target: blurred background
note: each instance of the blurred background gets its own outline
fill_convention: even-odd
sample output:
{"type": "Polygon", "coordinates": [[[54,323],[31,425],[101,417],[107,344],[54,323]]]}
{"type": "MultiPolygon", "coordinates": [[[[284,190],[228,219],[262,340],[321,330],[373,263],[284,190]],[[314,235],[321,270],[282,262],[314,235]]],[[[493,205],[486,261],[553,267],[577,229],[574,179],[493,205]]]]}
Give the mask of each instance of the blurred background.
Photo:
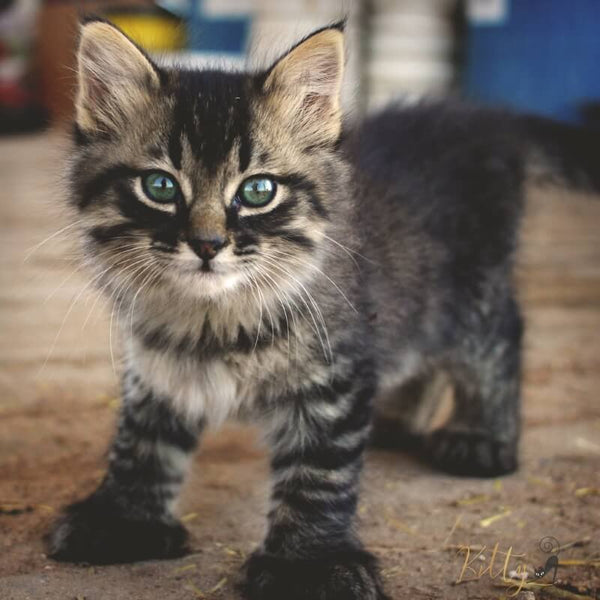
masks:
{"type": "Polygon", "coordinates": [[[57,0],[2,0],[0,7],[0,131],[30,130],[48,123],[59,123],[71,117],[78,18],[87,13],[106,16],[160,60],[199,65],[213,62],[240,67],[248,65],[263,66],[307,32],[347,15],[349,19],[349,62],[345,101],[360,113],[395,98],[414,99],[424,95],[461,94],[489,103],[502,104],[571,121],[597,118],[598,107],[592,102],[600,96],[600,4],[595,0],[359,0],[57,0]]]}
{"type": "MultiPolygon", "coordinates": [[[[195,65],[266,66],[300,37],[327,23],[348,15],[348,67],[343,103],[357,117],[397,98],[411,102],[423,97],[460,96],[592,126],[600,124],[600,0],[167,0],[157,3],[146,0],[0,0],[0,600],[239,600],[234,584],[240,564],[262,537],[268,494],[268,461],[252,427],[231,425],[205,439],[180,505],[180,513],[192,536],[192,554],[177,561],[88,568],[54,563],[45,556],[42,536],[62,506],[94,489],[104,474],[106,450],[119,408],[119,339],[109,303],[91,287],[89,273],[82,266],[65,205],[62,181],[67,124],[72,116],[78,20],[90,12],[110,18],[161,61],[195,65]]],[[[570,549],[561,553],[558,583],[543,593],[543,598],[600,598],[600,202],[598,196],[559,189],[530,189],[516,276],[526,318],[521,467],[517,474],[498,481],[459,479],[435,473],[406,452],[369,449],[357,522],[366,545],[380,558],[387,589],[393,598],[489,599],[512,595],[491,579],[454,586],[464,557],[456,555],[460,545],[512,547],[534,565],[544,564],[537,541],[550,534],[570,549]]],[[[518,600],[542,599],[537,590],[518,595],[518,600]]]]}

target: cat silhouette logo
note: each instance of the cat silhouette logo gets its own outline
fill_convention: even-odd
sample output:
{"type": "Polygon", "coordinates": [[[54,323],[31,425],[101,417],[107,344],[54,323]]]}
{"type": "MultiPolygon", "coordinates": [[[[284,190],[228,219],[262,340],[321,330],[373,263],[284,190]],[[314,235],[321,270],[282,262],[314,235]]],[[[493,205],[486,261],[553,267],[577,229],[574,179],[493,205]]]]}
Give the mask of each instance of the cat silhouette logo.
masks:
{"type": "Polygon", "coordinates": [[[557,571],[559,564],[559,559],[560,545],[556,538],[550,536],[546,536],[540,540],[539,545],[540,550],[546,554],[551,554],[546,560],[544,565],[540,566],[535,569],[535,578],[540,579],[546,576],[551,571],[553,571],[552,584],[555,583],[557,571]]]}

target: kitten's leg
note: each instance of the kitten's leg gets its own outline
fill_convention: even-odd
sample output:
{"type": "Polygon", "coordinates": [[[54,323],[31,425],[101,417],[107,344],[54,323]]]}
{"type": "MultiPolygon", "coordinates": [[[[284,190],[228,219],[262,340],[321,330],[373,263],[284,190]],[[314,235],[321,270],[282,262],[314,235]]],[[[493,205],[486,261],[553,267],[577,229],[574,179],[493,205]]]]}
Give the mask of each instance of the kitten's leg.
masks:
{"type": "Polygon", "coordinates": [[[172,508],[182,484],[189,455],[196,445],[201,425],[187,423],[171,409],[165,399],[157,397],[131,372],[125,376],[123,403],[117,432],[110,452],[108,471],[101,485],[91,496],[68,507],[47,536],[49,555],[58,560],[101,564],[178,556],[186,552],[187,532],[172,514],[172,508]]]}
{"type": "Polygon", "coordinates": [[[516,302],[510,298],[491,318],[486,319],[485,327],[467,337],[458,360],[452,365],[451,374],[455,387],[455,413],[447,426],[434,432],[429,441],[430,454],[434,464],[443,470],[459,475],[491,477],[509,473],[516,470],[518,462],[518,443],[520,431],[520,382],[522,323],[516,302]]]}
{"type": "Polygon", "coordinates": [[[250,600],[339,600],[385,600],[374,557],[364,550],[352,531],[352,524],[357,501],[357,487],[363,452],[369,433],[371,396],[374,389],[368,378],[356,372],[353,378],[334,383],[332,387],[317,386],[295,398],[288,398],[285,405],[275,408],[270,438],[273,447],[272,466],[274,482],[268,532],[262,548],[255,552],[246,564],[245,596],[250,600]]]}
{"type": "Polygon", "coordinates": [[[430,429],[431,423],[439,407],[443,395],[448,385],[448,379],[444,372],[434,371],[422,374],[410,380],[401,386],[379,397],[376,402],[371,442],[374,446],[382,448],[407,449],[418,449],[422,446],[423,437],[430,429]]]}

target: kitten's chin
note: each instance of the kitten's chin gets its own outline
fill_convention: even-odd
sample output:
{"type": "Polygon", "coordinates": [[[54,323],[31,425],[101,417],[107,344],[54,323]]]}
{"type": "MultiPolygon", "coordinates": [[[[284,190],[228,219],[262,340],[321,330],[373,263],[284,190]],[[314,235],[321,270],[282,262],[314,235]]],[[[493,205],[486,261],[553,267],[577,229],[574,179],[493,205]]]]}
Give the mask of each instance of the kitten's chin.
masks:
{"type": "Polygon", "coordinates": [[[230,294],[241,285],[243,279],[243,275],[238,273],[218,273],[214,271],[203,271],[199,270],[194,272],[186,272],[178,277],[178,287],[183,289],[184,293],[195,297],[212,298],[217,298],[226,294],[230,294]]]}

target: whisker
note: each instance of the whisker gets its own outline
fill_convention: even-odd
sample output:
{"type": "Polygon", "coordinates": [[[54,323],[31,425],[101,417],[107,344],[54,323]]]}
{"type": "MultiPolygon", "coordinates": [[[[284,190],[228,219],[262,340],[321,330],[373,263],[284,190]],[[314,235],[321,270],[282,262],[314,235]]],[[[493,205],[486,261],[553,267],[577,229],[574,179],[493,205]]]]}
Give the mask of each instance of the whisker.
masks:
{"type": "Polygon", "coordinates": [[[133,338],[133,324],[134,312],[136,301],[141,292],[144,290],[151,281],[156,281],[160,275],[164,272],[165,266],[162,270],[156,269],[155,265],[151,265],[148,273],[145,277],[140,286],[136,292],[133,298],[131,303],[130,314],[130,334],[133,338]]]}
{"type": "Polygon", "coordinates": [[[91,279],[80,291],[71,303],[63,319],[44,362],[41,367],[36,376],[37,378],[42,374],[54,350],[59,337],[69,316],[77,302],[84,292],[98,279],[113,267],[108,267],[91,279]]]}
{"type": "MultiPolygon", "coordinates": [[[[262,269],[258,268],[258,277],[267,277],[272,283],[265,281],[266,285],[273,291],[277,298],[280,305],[281,305],[286,323],[287,339],[288,361],[288,370],[290,365],[290,326],[287,312],[286,308],[286,304],[277,289],[275,280],[267,273],[262,269]]],[[[291,313],[292,318],[294,313],[291,313]]],[[[297,337],[296,342],[297,344],[297,337]]]]}
{"type": "MultiPolygon", "coordinates": [[[[113,326],[115,311],[119,314],[121,305],[127,291],[134,282],[134,278],[130,281],[126,280],[116,287],[111,296],[111,300],[113,303],[109,326],[109,347],[113,371],[116,375],[116,369],[112,342],[113,336],[113,326]],[[117,303],[118,294],[122,294],[117,303]]],[[[135,266],[133,274],[133,278],[147,267],[148,257],[143,257],[129,266],[130,269],[135,266]]]]}
{"type": "Polygon", "coordinates": [[[313,306],[321,324],[322,331],[326,341],[329,352],[327,352],[320,330],[313,312],[301,293],[299,295],[300,300],[304,303],[312,319],[316,329],[315,333],[318,337],[322,347],[325,359],[332,360],[332,353],[328,333],[323,314],[315,299],[301,282],[279,263],[267,257],[263,254],[261,258],[270,264],[274,268],[278,270],[298,284],[313,306]]]}
{"type": "Polygon", "coordinates": [[[355,255],[372,264],[376,264],[375,262],[364,255],[342,244],[333,238],[323,233],[323,237],[338,246],[348,254],[352,259],[358,268],[361,268],[356,260],[352,255],[355,255]]]}
{"type": "MultiPolygon", "coordinates": [[[[145,288],[147,284],[155,273],[155,265],[148,265],[143,273],[143,278],[129,305],[129,336],[133,338],[133,317],[135,308],[135,304],[138,297],[142,292],[145,288]]],[[[127,319],[125,319],[124,326],[127,319]]]]}
{"type": "Polygon", "coordinates": [[[279,250],[271,249],[271,252],[274,252],[280,256],[284,256],[305,266],[318,272],[330,282],[340,294],[352,310],[358,314],[360,313],[356,308],[350,301],[338,284],[318,267],[310,262],[304,261],[298,257],[293,254],[279,250]]]}
{"type": "Polygon", "coordinates": [[[257,332],[252,352],[254,354],[257,346],[260,335],[262,324],[263,309],[261,300],[255,292],[258,288],[258,284],[252,274],[249,273],[249,278],[255,298],[259,307],[259,315],[257,332]]]}
{"type": "Polygon", "coordinates": [[[26,250],[26,254],[23,260],[23,263],[27,262],[34,253],[48,242],[58,236],[62,233],[79,224],[83,222],[85,219],[80,219],[60,229],[32,247],[26,250]]]}
{"type": "Polygon", "coordinates": [[[271,311],[265,299],[261,289],[261,285],[257,286],[257,291],[261,298],[269,318],[271,329],[271,345],[274,346],[275,331],[275,327],[271,311]]]}
{"type": "MultiPolygon", "coordinates": [[[[95,299],[89,312],[82,326],[81,330],[83,331],[92,315],[95,308],[100,298],[105,296],[105,293],[108,289],[114,283],[115,277],[107,281],[99,287],[95,299]]],[[[117,266],[122,267],[126,271],[130,265],[134,265],[137,261],[138,256],[132,256],[130,262],[126,262],[128,259],[122,259],[117,265],[113,265],[109,268],[117,268],[117,266]]],[[[122,254],[126,254],[125,252],[122,254]]]]}
{"type": "MultiPolygon", "coordinates": [[[[81,264],[71,271],[51,293],[44,299],[43,304],[45,304],[67,283],[75,274],[83,269],[88,266],[83,261],[81,264]]],[[[131,247],[127,249],[120,250],[120,251],[111,255],[114,257],[133,251],[130,249],[138,247],[138,246],[131,245],[131,247]]],[[[94,256],[97,258],[101,256],[106,253],[100,253],[94,256]]]]}

